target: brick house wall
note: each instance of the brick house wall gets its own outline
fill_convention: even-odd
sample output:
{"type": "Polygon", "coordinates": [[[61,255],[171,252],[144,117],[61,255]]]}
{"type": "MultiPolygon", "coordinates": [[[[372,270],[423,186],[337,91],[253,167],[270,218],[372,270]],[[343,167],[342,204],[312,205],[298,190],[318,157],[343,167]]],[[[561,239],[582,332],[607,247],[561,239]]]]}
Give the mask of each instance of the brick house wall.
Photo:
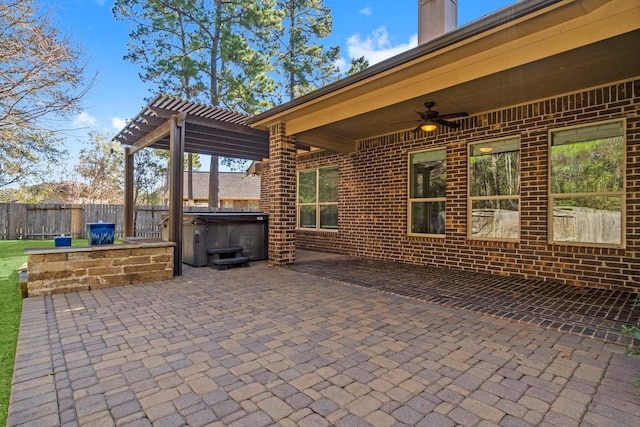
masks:
{"type": "Polygon", "coordinates": [[[259,207],[259,211],[264,212],[269,212],[271,208],[271,195],[272,187],[271,189],[272,180],[270,177],[269,163],[265,162],[262,166],[262,168],[259,174],[261,178],[260,193],[259,207]]]}
{"type": "Polygon", "coordinates": [[[268,204],[269,221],[268,238],[268,245],[269,261],[271,265],[279,266],[294,263],[296,244],[295,238],[296,216],[296,176],[295,169],[296,157],[295,138],[287,137],[284,123],[280,123],[270,127],[270,142],[269,181],[268,188],[271,194],[268,204]]]}
{"type": "Polygon", "coordinates": [[[337,154],[321,152],[298,155],[296,170],[332,166],[339,167],[339,230],[335,232],[296,231],[297,248],[339,253],[425,265],[435,265],[466,270],[558,281],[583,286],[640,291],[640,80],[635,80],[593,89],[505,109],[460,120],[461,126],[457,131],[438,130],[434,136],[408,131],[359,141],[357,152],[348,154],[337,154]],[[549,244],[547,230],[548,130],[626,117],[626,135],[626,249],[549,244]],[[521,152],[520,238],[517,242],[467,240],[467,148],[469,143],[508,136],[521,136],[521,152]],[[407,235],[408,152],[447,146],[446,238],[416,237],[407,235]]]}

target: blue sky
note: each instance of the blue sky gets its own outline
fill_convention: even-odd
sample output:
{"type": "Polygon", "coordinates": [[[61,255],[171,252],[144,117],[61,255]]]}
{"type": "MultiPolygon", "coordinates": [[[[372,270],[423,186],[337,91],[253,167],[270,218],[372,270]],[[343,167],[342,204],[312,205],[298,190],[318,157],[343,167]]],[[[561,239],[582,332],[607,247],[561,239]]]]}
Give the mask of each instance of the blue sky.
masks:
{"type": "MultiPolygon", "coordinates": [[[[85,109],[69,122],[60,125],[66,129],[76,129],[67,136],[66,148],[74,155],[81,147],[88,131],[101,131],[113,137],[123,126],[126,119],[135,116],[146,104],[143,99],[150,97],[149,86],[140,81],[137,67],[123,60],[128,39],[128,23],[116,22],[111,14],[112,0],[39,0],[44,8],[53,9],[54,24],[79,44],[87,56],[89,74],[97,74],[97,80],[85,101],[85,109]]],[[[333,32],[326,42],[328,46],[340,45],[343,64],[349,64],[352,58],[364,56],[373,64],[415,46],[417,38],[417,18],[418,0],[325,0],[325,4],[331,8],[334,26],[333,32]]],[[[463,25],[515,2],[514,0],[458,0],[458,26],[463,25]]]]}

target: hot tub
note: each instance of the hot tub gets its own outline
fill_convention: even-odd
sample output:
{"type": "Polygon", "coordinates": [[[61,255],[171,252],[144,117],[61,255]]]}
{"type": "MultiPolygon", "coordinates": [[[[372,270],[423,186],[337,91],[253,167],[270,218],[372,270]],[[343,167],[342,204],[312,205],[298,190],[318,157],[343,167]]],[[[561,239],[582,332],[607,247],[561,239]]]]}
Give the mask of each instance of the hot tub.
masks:
{"type": "Polygon", "coordinates": [[[268,259],[268,214],[257,212],[222,212],[202,213],[184,212],[183,217],[183,238],[182,261],[187,264],[198,267],[207,265],[207,250],[212,248],[243,247],[243,255],[249,257],[250,260],[261,260],[268,259]]]}

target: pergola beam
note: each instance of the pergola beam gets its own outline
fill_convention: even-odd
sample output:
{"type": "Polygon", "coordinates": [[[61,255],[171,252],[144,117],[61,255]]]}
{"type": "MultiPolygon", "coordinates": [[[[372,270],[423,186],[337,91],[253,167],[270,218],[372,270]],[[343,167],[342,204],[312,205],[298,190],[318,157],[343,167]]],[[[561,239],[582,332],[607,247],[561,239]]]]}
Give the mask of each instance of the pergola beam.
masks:
{"type": "Polygon", "coordinates": [[[151,131],[131,145],[131,154],[135,154],[135,152],[150,146],[162,139],[171,133],[173,125],[169,119],[166,122],[151,131]]]}
{"type": "MultiPolygon", "coordinates": [[[[261,130],[249,127],[244,124],[232,123],[223,121],[213,120],[211,118],[204,116],[199,116],[189,113],[187,113],[186,121],[191,125],[197,125],[215,129],[227,131],[242,135],[252,135],[264,138],[265,136],[265,132],[261,130]]],[[[152,110],[160,117],[170,117],[171,114],[175,114],[174,111],[156,107],[152,110]]]]}
{"type": "MultiPolygon", "coordinates": [[[[268,151],[260,144],[247,141],[241,147],[237,147],[241,142],[234,143],[234,141],[223,138],[206,139],[204,136],[200,137],[195,137],[188,129],[186,139],[189,143],[185,148],[185,152],[202,154],[207,155],[211,153],[212,148],[215,148],[216,155],[224,157],[238,158],[250,160],[260,160],[268,156],[268,151]]],[[[169,141],[167,137],[162,140],[157,142],[153,147],[169,150],[169,141]]]]}
{"type": "Polygon", "coordinates": [[[131,145],[135,147],[134,152],[151,145],[155,148],[169,149],[169,135],[170,131],[168,121],[172,115],[183,113],[186,127],[184,152],[215,156],[232,157],[241,159],[256,160],[268,157],[269,143],[269,133],[264,130],[252,128],[245,123],[251,116],[214,106],[196,103],[164,95],[158,95],[116,135],[113,139],[125,145],[131,145]]]}

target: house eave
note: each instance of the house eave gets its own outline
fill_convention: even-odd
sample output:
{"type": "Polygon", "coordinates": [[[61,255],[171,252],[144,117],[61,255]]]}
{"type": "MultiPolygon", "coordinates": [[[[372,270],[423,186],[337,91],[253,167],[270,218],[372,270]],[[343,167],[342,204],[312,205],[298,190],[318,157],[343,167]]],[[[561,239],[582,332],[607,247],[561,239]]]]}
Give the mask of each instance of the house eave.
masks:
{"type": "Polygon", "coordinates": [[[373,65],[364,70],[282,104],[249,118],[246,123],[255,128],[267,129],[270,123],[275,123],[281,115],[307,103],[335,92],[339,90],[376,77],[383,73],[393,70],[405,64],[421,59],[428,55],[498,27],[514,21],[557,3],[562,3],[564,0],[531,0],[529,1],[521,1],[480,18],[447,33],[431,41],[373,65]]]}
{"type": "Polygon", "coordinates": [[[444,114],[463,111],[473,115],[589,87],[627,79],[640,74],[640,64],[635,51],[640,41],[640,4],[623,0],[533,0],[517,3],[359,73],[249,119],[247,123],[256,128],[266,129],[277,123],[285,123],[286,135],[294,135],[307,145],[336,152],[353,152],[359,140],[416,128],[416,111],[423,110],[424,101],[436,101],[436,109],[444,114]]]}

